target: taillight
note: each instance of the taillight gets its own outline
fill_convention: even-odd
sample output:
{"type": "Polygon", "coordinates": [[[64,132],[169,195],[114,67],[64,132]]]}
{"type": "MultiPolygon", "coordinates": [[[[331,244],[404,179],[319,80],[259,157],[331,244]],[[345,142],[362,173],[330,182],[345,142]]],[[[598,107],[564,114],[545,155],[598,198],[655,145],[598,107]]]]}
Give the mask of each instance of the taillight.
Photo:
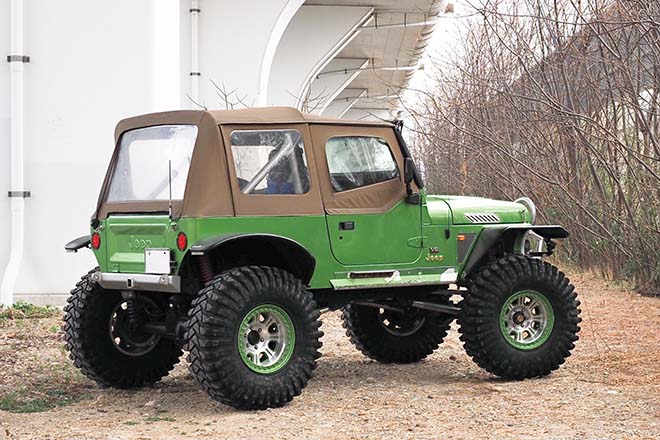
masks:
{"type": "Polygon", "coordinates": [[[100,248],[101,244],[101,236],[97,233],[93,233],[91,237],[91,243],[92,247],[94,250],[98,250],[100,248]]]}
{"type": "Polygon", "coordinates": [[[183,252],[187,249],[188,243],[187,235],[185,233],[181,232],[177,235],[177,241],[176,239],[178,249],[183,252]]]}

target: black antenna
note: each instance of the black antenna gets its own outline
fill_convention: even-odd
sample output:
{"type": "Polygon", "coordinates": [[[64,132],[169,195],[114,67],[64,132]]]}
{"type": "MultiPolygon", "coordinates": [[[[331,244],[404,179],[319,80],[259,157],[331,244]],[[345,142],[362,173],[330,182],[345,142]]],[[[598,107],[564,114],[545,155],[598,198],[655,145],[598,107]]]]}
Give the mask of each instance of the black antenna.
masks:
{"type": "Polygon", "coordinates": [[[168,174],[169,195],[169,210],[168,210],[170,221],[174,220],[173,219],[172,214],[172,174],[171,159],[167,161],[169,165],[168,174]]]}

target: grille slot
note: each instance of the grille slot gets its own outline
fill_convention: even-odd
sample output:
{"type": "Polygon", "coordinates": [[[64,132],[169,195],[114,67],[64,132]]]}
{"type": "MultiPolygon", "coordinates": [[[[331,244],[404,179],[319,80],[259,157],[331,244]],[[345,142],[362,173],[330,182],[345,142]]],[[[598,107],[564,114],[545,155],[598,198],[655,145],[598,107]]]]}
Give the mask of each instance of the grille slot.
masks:
{"type": "Polygon", "coordinates": [[[500,218],[496,214],[490,213],[469,213],[464,216],[472,223],[500,223],[500,218]]]}

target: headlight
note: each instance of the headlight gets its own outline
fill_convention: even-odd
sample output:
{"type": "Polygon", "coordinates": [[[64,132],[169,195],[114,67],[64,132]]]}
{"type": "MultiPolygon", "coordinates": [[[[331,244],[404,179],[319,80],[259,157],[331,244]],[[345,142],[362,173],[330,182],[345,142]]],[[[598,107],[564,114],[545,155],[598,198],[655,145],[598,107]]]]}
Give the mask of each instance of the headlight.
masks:
{"type": "Polygon", "coordinates": [[[530,223],[534,223],[535,222],[537,213],[536,214],[536,209],[535,205],[531,199],[527,197],[522,197],[517,199],[513,202],[523,204],[528,210],[530,214],[530,223]]]}

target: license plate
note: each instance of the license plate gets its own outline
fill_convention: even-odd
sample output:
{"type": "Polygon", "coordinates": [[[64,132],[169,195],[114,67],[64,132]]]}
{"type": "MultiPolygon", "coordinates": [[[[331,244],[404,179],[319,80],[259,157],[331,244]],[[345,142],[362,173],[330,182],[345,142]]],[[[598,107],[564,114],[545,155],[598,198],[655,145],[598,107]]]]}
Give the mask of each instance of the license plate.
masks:
{"type": "Polygon", "coordinates": [[[145,249],[145,273],[154,274],[170,274],[170,249],[145,249]]]}

